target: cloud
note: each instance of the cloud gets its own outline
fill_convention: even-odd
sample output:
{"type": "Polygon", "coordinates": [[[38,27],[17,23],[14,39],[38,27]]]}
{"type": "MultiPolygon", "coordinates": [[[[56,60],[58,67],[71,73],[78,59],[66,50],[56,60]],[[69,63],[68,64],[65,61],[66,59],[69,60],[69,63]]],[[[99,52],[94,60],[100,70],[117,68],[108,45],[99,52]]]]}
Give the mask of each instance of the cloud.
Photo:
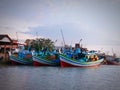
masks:
{"type": "Polygon", "coordinates": [[[24,20],[17,18],[12,18],[2,17],[4,18],[0,17],[1,21],[0,22],[0,29],[1,33],[0,31],[1,34],[6,34],[10,35],[11,38],[16,39],[17,39],[16,34],[17,31],[19,40],[23,42],[25,40],[29,38],[33,38],[31,37],[35,38],[33,37],[35,36],[30,33],[24,33],[26,32],[30,32],[30,28],[33,27],[35,27],[39,25],[38,23],[34,22],[28,22],[24,20]]]}
{"type": "Polygon", "coordinates": [[[16,32],[18,32],[18,37],[20,41],[23,41],[28,38],[36,38],[36,32],[38,32],[38,36],[41,37],[52,38],[50,39],[54,40],[58,39],[59,43],[59,45],[62,41],[62,39],[60,31],[62,29],[63,31],[66,43],[70,44],[72,42],[73,44],[77,42],[82,38],[82,43],[88,45],[86,46],[93,45],[100,45],[104,45],[108,46],[111,45],[115,46],[116,45],[120,45],[119,35],[120,31],[119,28],[120,24],[120,20],[119,15],[120,17],[120,12],[119,7],[120,9],[120,4],[119,0],[113,0],[115,1],[109,0],[105,0],[100,1],[92,0],[93,1],[85,0],[87,1],[81,0],[53,0],[9,0],[11,1],[6,0],[2,0],[1,2],[0,0],[0,28],[1,34],[9,34],[11,37],[16,39],[16,32]]]}
{"type": "Polygon", "coordinates": [[[44,26],[46,21],[43,21],[45,17],[46,13],[46,9],[42,7],[46,7],[47,5],[46,1],[42,1],[38,0],[34,1],[34,0],[29,1],[25,0],[25,1],[23,0],[19,1],[13,0],[9,1],[3,0],[4,1],[0,1],[1,2],[0,5],[1,8],[0,9],[1,14],[0,15],[0,28],[1,34],[8,34],[14,39],[16,39],[16,32],[18,32],[18,36],[20,41],[23,41],[28,38],[33,38],[37,37],[33,34],[37,32],[36,31],[33,33],[28,34],[27,32],[30,32],[31,28],[37,27],[40,26],[44,26]],[[36,3],[37,2],[39,3],[36,3]]]}

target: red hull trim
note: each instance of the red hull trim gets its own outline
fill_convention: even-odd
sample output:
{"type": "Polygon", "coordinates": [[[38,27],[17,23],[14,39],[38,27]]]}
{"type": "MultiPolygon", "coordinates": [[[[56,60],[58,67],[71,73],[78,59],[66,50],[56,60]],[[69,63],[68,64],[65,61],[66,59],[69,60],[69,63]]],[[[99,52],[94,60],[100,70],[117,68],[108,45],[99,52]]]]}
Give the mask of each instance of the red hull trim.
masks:
{"type": "Polygon", "coordinates": [[[30,66],[34,64],[30,63],[32,64],[25,64],[14,61],[11,60],[12,65],[26,65],[30,66]]]}
{"type": "Polygon", "coordinates": [[[33,61],[33,65],[36,66],[49,66],[51,65],[41,63],[36,61],[33,61]]]}
{"type": "Polygon", "coordinates": [[[74,67],[87,68],[93,68],[101,66],[99,65],[101,64],[90,66],[77,66],[67,63],[63,61],[60,61],[61,68],[62,67],[74,67]]]}
{"type": "Polygon", "coordinates": [[[12,65],[23,65],[23,64],[13,61],[11,61],[12,63],[12,65]]]}

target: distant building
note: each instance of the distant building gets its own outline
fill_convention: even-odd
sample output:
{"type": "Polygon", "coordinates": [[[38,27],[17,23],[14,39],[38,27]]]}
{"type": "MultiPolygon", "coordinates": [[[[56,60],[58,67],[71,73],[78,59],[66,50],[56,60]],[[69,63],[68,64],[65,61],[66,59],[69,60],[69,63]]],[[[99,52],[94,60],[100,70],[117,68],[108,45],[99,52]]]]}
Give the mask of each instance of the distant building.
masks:
{"type": "Polygon", "coordinates": [[[5,51],[9,50],[13,48],[17,48],[18,46],[18,40],[12,40],[8,35],[4,34],[0,34],[0,52],[7,52],[5,51]]]}
{"type": "Polygon", "coordinates": [[[11,39],[8,35],[4,34],[6,35],[1,34],[3,35],[0,35],[0,45],[9,44],[11,44],[12,40],[11,39]]]}

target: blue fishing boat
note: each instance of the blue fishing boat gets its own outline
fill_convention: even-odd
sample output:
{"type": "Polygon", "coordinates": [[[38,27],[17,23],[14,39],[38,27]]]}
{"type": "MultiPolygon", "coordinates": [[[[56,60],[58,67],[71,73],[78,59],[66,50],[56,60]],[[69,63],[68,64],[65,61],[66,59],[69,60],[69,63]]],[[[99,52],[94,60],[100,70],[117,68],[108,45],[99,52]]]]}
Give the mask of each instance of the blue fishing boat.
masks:
{"type": "Polygon", "coordinates": [[[32,65],[33,61],[32,58],[32,54],[27,54],[17,53],[13,53],[15,54],[11,54],[9,57],[13,65],[19,65],[17,64],[22,65],[32,65]],[[20,54],[21,54],[21,55],[20,56],[20,54]]]}
{"type": "Polygon", "coordinates": [[[90,60],[86,57],[82,58],[78,60],[79,59],[73,59],[68,57],[63,54],[60,54],[60,63],[61,67],[97,67],[102,63],[104,59],[103,58],[99,59],[90,58],[92,59],[90,60]],[[93,61],[93,59],[94,59],[94,60],[93,61]]]}
{"type": "Polygon", "coordinates": [[[11,61],[13,65],[32,65],[33,64],[32,53],[29,51],[28,50],[24,50],[23,46],[22,49],[21,48],[19,48],[18,52],[14,52],[14,53],[9,52],[9,58],[11,61]],[[21,50],[20,50],[21,49],[21,50]]]}
{"type": "Polygon", "coordinates": [[[98,66],[103,62],[104,58],[100,57],[96,54],[95,53],[91,54],[88,54],[86,48],[81,48],[79,44],[76,44],[74,48],[70,47],[65,47],[63,51],[60,55],[60,63],[61,67],[97,67],[98,66]]]}
{"type": "Polygon", "coordinates": [[[33,54],[33,65],[36,66],[59,66],[60,64],[59,54],[55,53],[51,52],[53,53],[45,52],[41,52],[33,54]]]}
{"type": "Polygon", "coordinates": [[[48,59],[38,56],[33,56],[33,65],[36,66],[59,66],[60,62],[60,60],[58,59],[50,59],[52,60],[48,59]]]}

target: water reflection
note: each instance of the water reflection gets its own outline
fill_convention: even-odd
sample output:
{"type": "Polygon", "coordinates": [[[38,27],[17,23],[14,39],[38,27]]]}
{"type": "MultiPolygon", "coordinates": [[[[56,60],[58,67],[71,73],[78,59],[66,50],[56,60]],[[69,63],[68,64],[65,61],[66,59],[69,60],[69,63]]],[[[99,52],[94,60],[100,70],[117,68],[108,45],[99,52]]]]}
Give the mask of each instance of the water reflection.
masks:
{"type": "Polygon", "coordinates": [[[119,78],[120,78],[119,74],[120,74],[119,66],[110,66],[104,65],[97,68],[91,68],[93,69],[85,68],[69,68],[51,67],[41,67],[23,66],[9,66],[3,67],[5,66],[0,67],[0,86],[1,90],[120,90],[120,85],[119,87],[120,82],[119,78]]]}

